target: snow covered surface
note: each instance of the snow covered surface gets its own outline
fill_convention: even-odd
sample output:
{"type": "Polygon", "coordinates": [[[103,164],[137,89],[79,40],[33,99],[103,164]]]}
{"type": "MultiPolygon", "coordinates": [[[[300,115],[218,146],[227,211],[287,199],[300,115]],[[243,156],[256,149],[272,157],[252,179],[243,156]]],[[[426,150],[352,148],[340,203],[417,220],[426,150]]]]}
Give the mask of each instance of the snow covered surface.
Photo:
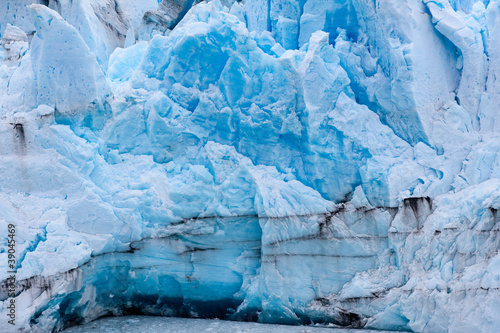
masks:
{"type": "MultiPolygon", "coordinates": [[[[137,314],[200,317],[291,324],[330,323],[347,327],[425,332],[491,332],[500,327],[500,111],[500,88],[495,84],[500,68],[500,1],[395,0],[269,1],[164,1],[89,0],[9,1],[0,1],[0,234],[7,235],[7,224],[15,224],[17,264],[16,329],[37,332],[56,331],[106,315],[137,314]]],[[[0,310],[3,319],[7,310],[7,237],[3,235],[0,251],[0,310]]],[[[13,329],[5,320],[1,320],[0,331],[13,329]]]]}

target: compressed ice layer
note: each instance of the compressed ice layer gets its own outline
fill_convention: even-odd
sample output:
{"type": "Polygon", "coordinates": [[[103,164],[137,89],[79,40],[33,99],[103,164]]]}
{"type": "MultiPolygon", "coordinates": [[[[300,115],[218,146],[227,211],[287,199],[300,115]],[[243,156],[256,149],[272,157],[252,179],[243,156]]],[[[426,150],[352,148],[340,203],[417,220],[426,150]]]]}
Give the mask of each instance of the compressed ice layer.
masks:
{"type": "MultiPolygon", "coordinates": [[[[147,314],[204,317],[291,324],[327,323],[358,328],[424,331],[494,331],[498,324],[498,256],[499,162],[496,93],[498,2],[342,1],[262,1],[194,3],[189,1],[133,4],[121,1],[111,2],[78,1],[31,5],[32,17],[5,22],[12,12],[1,18],[2,38],[0,77],[0,208],[3,231],[10,222],[16,225],[18,326],[27,330],[55,331],[108,314],[147,314]]],[[[7,251],[0,249],[0,262],[6,262],[7,251]]],[[[2,293],[2,314],[9,298],[2,293]]],[[[7,270],[0,271],[5,286],[7,270]]]]}
{"type": "Polygon", "coordinates": [[[45,278],[33,277],[25,286],[18,301],[34,305],[36,325],[63,327],[71,320],[76,323],[107,314],[155,314],[221,318],[292,324],[296,323],[329,322],[354,327],[426,331],[425,325],[442,328],[479,327],[485,331],[495,330],[495,303],[499,281],[495,255],[499,240],[495,237],[499,224],[497,215],[499,182],[492,180],[453,195],[446,195],[435,201],[425,198],[405,200],[401,209],[361,209],[349,204],[332,214],[282,218],[200,218],[172,224],[159,230],[162,235],[130,243],[127,249],[97,256],[70,273],[52,275],[45,278]],[[483,302],[479,310],[485,321],[473,325],[467,305],[483,302]],[[450,208],[458,200],[471,203],[450,216],[450,208]],[[47,302],[44,296],[45,290],[58,296],[47,302]],[[470,224],[471,216],[482,216],[477,224],[470,224]],[[467,303],[455,303],[455,298],[465,297],[467,303]],[[414,225],[401,225],[402,221],[414,221],[414,225]]]}

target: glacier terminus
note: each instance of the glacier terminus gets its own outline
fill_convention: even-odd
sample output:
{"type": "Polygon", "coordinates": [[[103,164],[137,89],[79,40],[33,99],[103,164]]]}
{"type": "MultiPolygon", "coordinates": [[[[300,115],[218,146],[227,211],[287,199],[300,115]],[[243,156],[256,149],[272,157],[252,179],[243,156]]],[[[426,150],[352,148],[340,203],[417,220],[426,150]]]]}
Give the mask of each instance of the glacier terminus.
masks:
{"type": "Polygon", "coordinates": [[[419,332],[500,332],[500,0],[0,0],[0,332],[56,332],[106,316],[137,315],[219,319],[288,325],[322,324],[350,328],[419,332]]]}

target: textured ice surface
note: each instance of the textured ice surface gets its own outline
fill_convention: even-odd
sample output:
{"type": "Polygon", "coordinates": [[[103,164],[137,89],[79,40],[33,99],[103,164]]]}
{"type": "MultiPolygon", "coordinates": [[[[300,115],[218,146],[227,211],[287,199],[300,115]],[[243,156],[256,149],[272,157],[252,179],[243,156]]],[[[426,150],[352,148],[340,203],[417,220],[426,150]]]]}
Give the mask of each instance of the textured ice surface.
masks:
{"type": "Polygon", "coordinates": [[[224,333],[228,332],[241,333],[343,333],[353,332],[362,333],[371,332],[366,330],[358,330],[337,328],[303,327],[264,324],[197,319],[175,318],[136,316],[125,316],[127,317],[107,318],[101,319],[85,325],[70,328],[64,331],[68,333],[76,333],[80,332],[91,333],[133,333],[137,332],[152,333],[176,333],[180,332],[189,333],[201,332],[224,333]]]}
{"type": "MultiPolygon", "coordinates": [[[[500,88],[496,85],[500,62],[498,36],[500,1],[341,0],[329,1],[160,1],[90,0],[0,1],[0,229],[6,236],[8,223],[16,225],[17,281],[17,329],[31,332],[56,331],[106,315],[139,314],[227,319],[282,324],[331,323],[347,327],[425,332],[493,332],[500,326],[500,237],[500,115],[500,88]]],[[[7,237],[0,246],[0,311],[5,319],[7,303],[7,237]]],[[[13,329],[3,319],[0,331],[13,329]]]]}

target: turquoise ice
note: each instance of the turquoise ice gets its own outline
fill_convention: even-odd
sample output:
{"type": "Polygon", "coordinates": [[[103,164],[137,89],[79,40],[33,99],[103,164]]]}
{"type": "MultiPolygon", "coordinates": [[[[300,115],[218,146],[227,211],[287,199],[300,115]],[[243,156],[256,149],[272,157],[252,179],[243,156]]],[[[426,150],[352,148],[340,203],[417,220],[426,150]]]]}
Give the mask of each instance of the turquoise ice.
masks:
{"type": "MultiPolygon", "coordinates": [[[[500,189],[500,90],[495,80],[500,71],[498,33],[500,9],[499,1],[397,0],[212,1],[156,0],[134,2],[123,0],[6,1],[0,2],[0,228],[6,236],[8,223],[16,225],[17,280],[17,327],[29,331],[57,331],[107,315],[141,314],[225,319],[277,324],[330,324],[352,328],[430,332],[490,332],[499,327],[500,289],[499,229],[500,189]]],[[[7,237],[0,244],[0,281],[7,279],[7,237]]],[[[0,311],[3,315],[10,299],[0,292],[0,311]]],[[[7,321],[0,321],[0,331],[11,329],[7,321]]]]}

